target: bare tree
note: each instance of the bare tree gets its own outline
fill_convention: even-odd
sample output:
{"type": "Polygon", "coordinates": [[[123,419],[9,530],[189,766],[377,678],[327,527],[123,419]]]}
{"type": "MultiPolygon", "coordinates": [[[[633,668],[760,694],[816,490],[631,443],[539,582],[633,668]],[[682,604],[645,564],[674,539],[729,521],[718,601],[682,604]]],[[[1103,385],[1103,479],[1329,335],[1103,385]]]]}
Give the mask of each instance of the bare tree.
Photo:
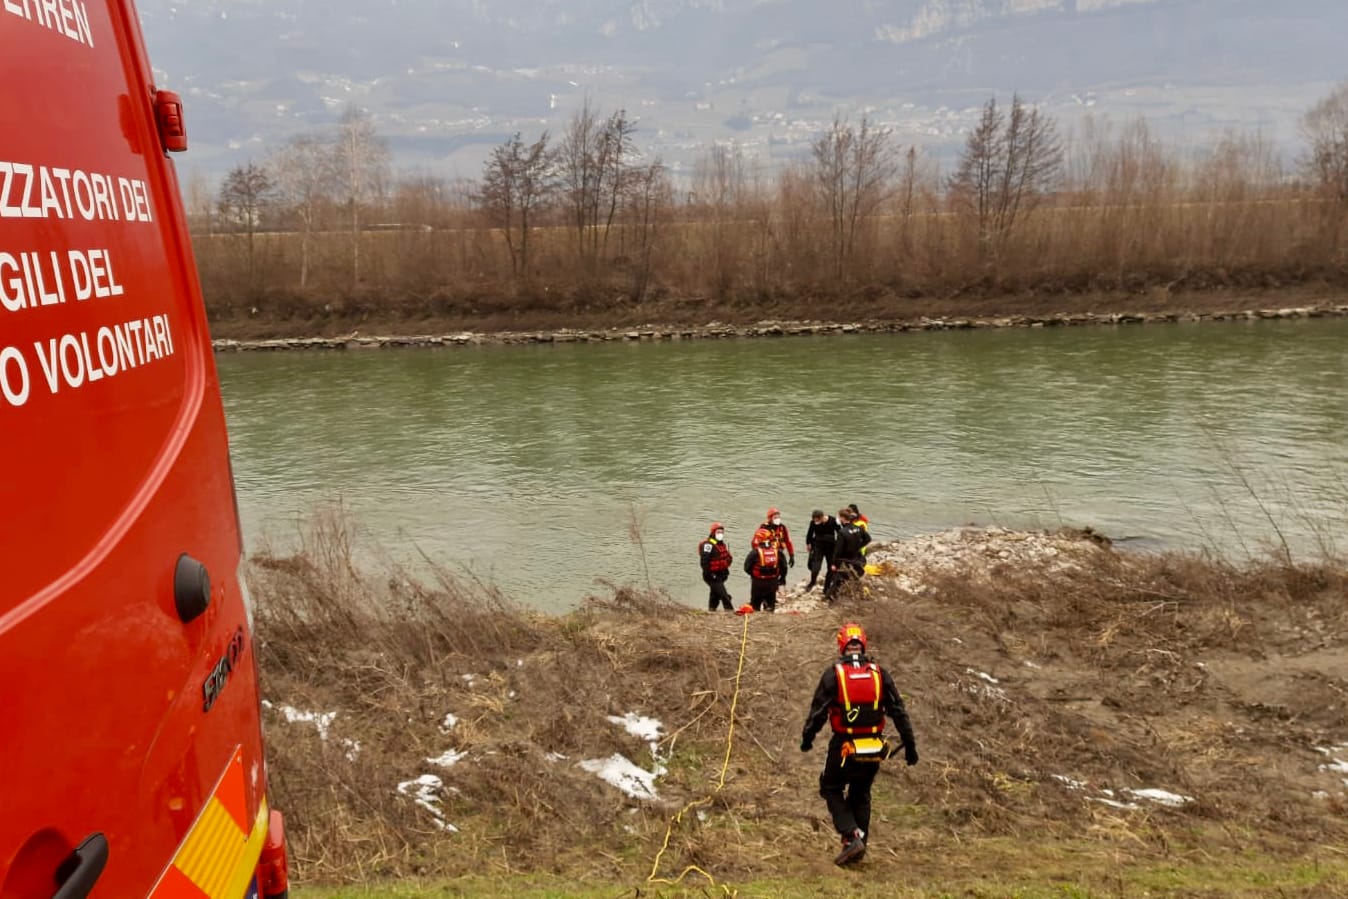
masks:
{"type": "Polygon", "coordinates": [[[621,109],[601,123],[587,98],[583,106],[570,120],[558,151],[561,188],[568,217],[575,230],[578,257],[589,270],[594,270],[602,252],[606,251],[609,234],[625,193],[628,159],[632,155],[635,125],[621,109]]]}
{"type": "Polygon", "coordinates": [[[910,258],[914,252],[914,222],[919,213],[932,207],[938,180],[935,169],[935,163],[915,146],[910,145],[903,154],[897,178],[897,211],[899,222],[899,247],[903,258],[910,258]]]}
{"type": "Polygon", "coordinates": [[[710,265],[706,273],[718,295],[723,297],[730,292],[739,264],[739,247],[743,224],[736,222],[743,213],[748,184],[743,154],[738,144],[713,144],[695,164],[693,176],[694,196],[700,216],[704,218],[709,244],[710,265]]]}
{"type": "Polygon", "coordinates": [[[482,186],[477,198],[493,225],[503,230],[511,258],[512,272],[517,276],[528,277],[531,224],[533,217],[549,203],[555,188],[556,156],[548,148],[549,134],[545,131],[535,143],[525,146],[518,132],[505,143],[495,148],[484,167],[482,186]]]}
{"type": "Polygon", "coordinates": [[[640,301],[647,291],[653,272],[653,259],[658,239],[662,233],[668,209],[672,202],[673,190],[665,167],[658,159],[652,164],[631,170],[628,193],[628,217],[634,236],[633,252],[636,258],[632,296],[633,301],[640,301]]]}
{"type": "Polygon", "coordinates": [[[596,209],[595,221],[599,222],[602,213],[603,218],[599,251],[604,254],[607,250],[607,242],[616,214],[624,201],[628,190],[629,158],[634,154],[634,138],[636,123],[627,117],[626,111],[620,109],[609,117],[601,131],[598,152],[598,170],[600,177],[600,192],[605,210],[596,209]]]}
{"type": "Polygon", "coordinates": [[[1008,116],[998,109],[995,98],[990,98],[984,106],[979,123],[969,135],[959,164],[949,183],[956,204],[975,219],[981,249],[995,251],[1021,220],[1038,206],[1046,194],[1056,187],[1062,173],[1063,151],[1054,120],[1036,108],[1028,106],[1015,94],[1008,116]]]}
{"type": "Polygon", "coordinates": [[[303,134],[292,137],[273,154],[269,166],[275,174],[278,197],[299,225],[301,257],[299,279],[299,286],[302,290],[308,285],[311,239],[318,216],[324,205],[330,201],[338,182],[337,163],[333,145],[316,136],[303,134]]]}
{"type": "Polygon", "coordinates": [[[265,168],[250,161],[230,170],[221,186],[218,199],[218,207],[221,217],[233,227],[246,233],[248,268],[250,285],[256,286],[256,235],[261,225],[265,211],[274,198],[275,190],[273,180],[265,168]]]}
{"type": "Polygon", "coordinates": [[[185,210],[191,230],[195,233],[212,234],[215,227],[215,218],[218,197],[205,176],[200,170],[192,169],[183,190],[185,210]]]}
{"type": "Polygon", "coordinates": [[[861,224],[890,196],[898,168],[896,154],[887,128],[878,128],[864,115],[858,127],[849,126],[840,116],[835,116],[831,129],[812,144],[815,187],[829,217],[831,254],[835,276],[841,280],[849,275],[857,250],[861,224]]]}
{"type": "Polygon", "coordinates": [[[350,223],[352,259],[351,273],[353,286],[360,281],[360,217],[362,207],[380,194],[387,182],[389,169],[389,151],[386,141],[378,134],[368,113],[353,106],[348,106],[340,119],[334,143],[334,156],[341,201],[347,208],[350,223]]]}
{"type": "Polygon", "coordinates": [[[979,122],[966,138],[965,148],[955,173],[951,176],[949,185],[954,201],[966,214],[973,213],[981,245],[986,244],[993,236],[994,194],[1006,153],[1005,118],[997,106],[994,97],[984,104],[979,122]]]}
{"type": "Polygon", "coordinates": [[[600,188],[600,172],[596,149],[600,124],[587,96],[581,108],[570,118],[559,149],[559,161],[562,187],[569,220],[575,230],[577,255],[584,262],[589,259],[587,233],[595,225],[591,210],[597,208],[600,188]]]}
{"type": "Polygon", "coordinates": [[[1308,144],[1307,154],[1302,161],[1302,166],[1308,177],[1324,195],[1340,202],[1348,202],[1348,81],[1345,81],[1303,115],[1301,121],[1302,133],[1308,144]]]}

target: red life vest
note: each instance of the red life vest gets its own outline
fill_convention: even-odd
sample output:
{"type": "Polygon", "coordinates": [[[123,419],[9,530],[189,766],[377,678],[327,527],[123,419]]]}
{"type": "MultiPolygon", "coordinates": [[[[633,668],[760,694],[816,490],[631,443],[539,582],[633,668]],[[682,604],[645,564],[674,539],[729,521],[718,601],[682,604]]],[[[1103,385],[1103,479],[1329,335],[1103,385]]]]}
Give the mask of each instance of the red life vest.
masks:
{"type": "Polygon", "coordinates": [[[794,548],[789,535],[789,530],[785,524],[774,525],[769,522],[766,522],[759,527],[766,530],[771,534],[773,541],[773,545],[779,552],[784,549],[788,552],[794,554],[794,548]]]}
{"type": "Polygon", "coordinates": [[[757,557],[752,569],[752,577],[757,580],[775,581],[779,576],[779,555],[775,546],[757,547],[757,557]]]}
{"type": "Polygon", "coordinates": [[[703,553],[708,544],[712,547],[708,564],[709,571],[713,573],[721,573],[729,570],[732,559],[728,548],[723,541],[718,541],[713,538],[707,538],[699,544],[699,555],[703,553]]]}
{"type": "Polygon", "coordinates": [[[834,732],[852,735],[879,735],[884,726],[884,714],[881,708],[882,679],[879,667],[871,662],[857,664],[840,662],[835,665],[838,695],[830,711],[830,723],[834,732]]]}

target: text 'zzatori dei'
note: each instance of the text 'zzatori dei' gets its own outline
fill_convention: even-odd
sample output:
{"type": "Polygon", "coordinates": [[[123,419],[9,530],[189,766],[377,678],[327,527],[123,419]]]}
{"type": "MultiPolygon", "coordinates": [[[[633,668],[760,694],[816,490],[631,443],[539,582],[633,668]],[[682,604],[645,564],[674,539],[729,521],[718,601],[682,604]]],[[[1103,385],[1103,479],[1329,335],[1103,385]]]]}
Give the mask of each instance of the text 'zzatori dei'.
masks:
{"type": "Polygon", "coordinates": [[[29,219],[58,220],[71,228],[67,238],[84,230],[83,222],[96,223],[98,246],[15,246],[6,245],[0,228],[0,318],[15,321],[14,328],[0,328],[0,334],[27,334],[26,339],[0,338],[0,408],[26,406],[40,397],[63,397],[174,356],[174,330],[168,312],[144,308],[156,304],[154,296],[136,296],[135,285],[124,282],[118,262],[120,249],[136,246],[135,258],[141,258],[158,233],[156,228],[140,229],[155,221],[150,192],[145,180],[66,167],[0,160],[0,220],[29,219]],[[67,316],[73,310],[82,310],[76,328],[67,316]],[[110,232],[102,223],[119,225],[110,232]]]}

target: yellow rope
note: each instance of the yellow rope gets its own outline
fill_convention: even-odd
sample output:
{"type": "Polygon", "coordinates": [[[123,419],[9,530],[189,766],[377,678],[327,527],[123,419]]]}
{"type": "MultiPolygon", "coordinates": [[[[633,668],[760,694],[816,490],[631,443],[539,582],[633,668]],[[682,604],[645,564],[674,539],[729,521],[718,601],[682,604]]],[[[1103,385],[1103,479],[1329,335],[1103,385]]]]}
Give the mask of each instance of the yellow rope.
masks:
{"type": "Polygon", "coordinates": [[[661,847],[654,860],[647,883],[659,883],[677,886],[689,872],[696,872],[706,878],[713,887],[718,887],[728,896],[736,896],[737,892],[724,884],[719,884],[711,874],[696,865],[689,865],[673,880],[656,877],[663,855],[668,847],[674,827],[681,822],[685,813],[696,807],[710,804],[713,796],[724,788],[732,750],[736,710],[747,647],[747,638],[750,615],[744,615],[744,625],[731,705],[724,757],[716,787],[708,796],[688,802],[669,822],[661,847]]]}

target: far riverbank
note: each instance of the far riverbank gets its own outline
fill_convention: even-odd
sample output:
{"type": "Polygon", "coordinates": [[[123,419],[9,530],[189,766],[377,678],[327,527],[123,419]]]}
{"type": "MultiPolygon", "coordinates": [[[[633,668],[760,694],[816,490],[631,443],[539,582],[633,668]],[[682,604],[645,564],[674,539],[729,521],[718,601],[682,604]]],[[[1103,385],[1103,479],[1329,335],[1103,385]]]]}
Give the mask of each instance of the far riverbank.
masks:
{"type": "MultiPolygon", "coordinates": [[[[1258,292],[1245,294],[1044,297],[931,301],[916,302],[912,314],[897,317],[813,318],[821,309],[802,309],[770,303],[750,309],[715,310],[722,315],[702,323],[676,309],[653,307],[618,311],[601,323],[588,316],[557,316],[553,315],[402,320],[371,316],[356,321],[308,320],[257,320],[212,322],[217,351],[243,351],[301,349],[358,349],[388,347],[686,340],[881,333],[1027,327],[1032,328],[1217,321],[1348,317],[1348,293],[1336,289],[1258,292]]],[[[840,311],[860,312],[855,306],[840,311]]]]}

